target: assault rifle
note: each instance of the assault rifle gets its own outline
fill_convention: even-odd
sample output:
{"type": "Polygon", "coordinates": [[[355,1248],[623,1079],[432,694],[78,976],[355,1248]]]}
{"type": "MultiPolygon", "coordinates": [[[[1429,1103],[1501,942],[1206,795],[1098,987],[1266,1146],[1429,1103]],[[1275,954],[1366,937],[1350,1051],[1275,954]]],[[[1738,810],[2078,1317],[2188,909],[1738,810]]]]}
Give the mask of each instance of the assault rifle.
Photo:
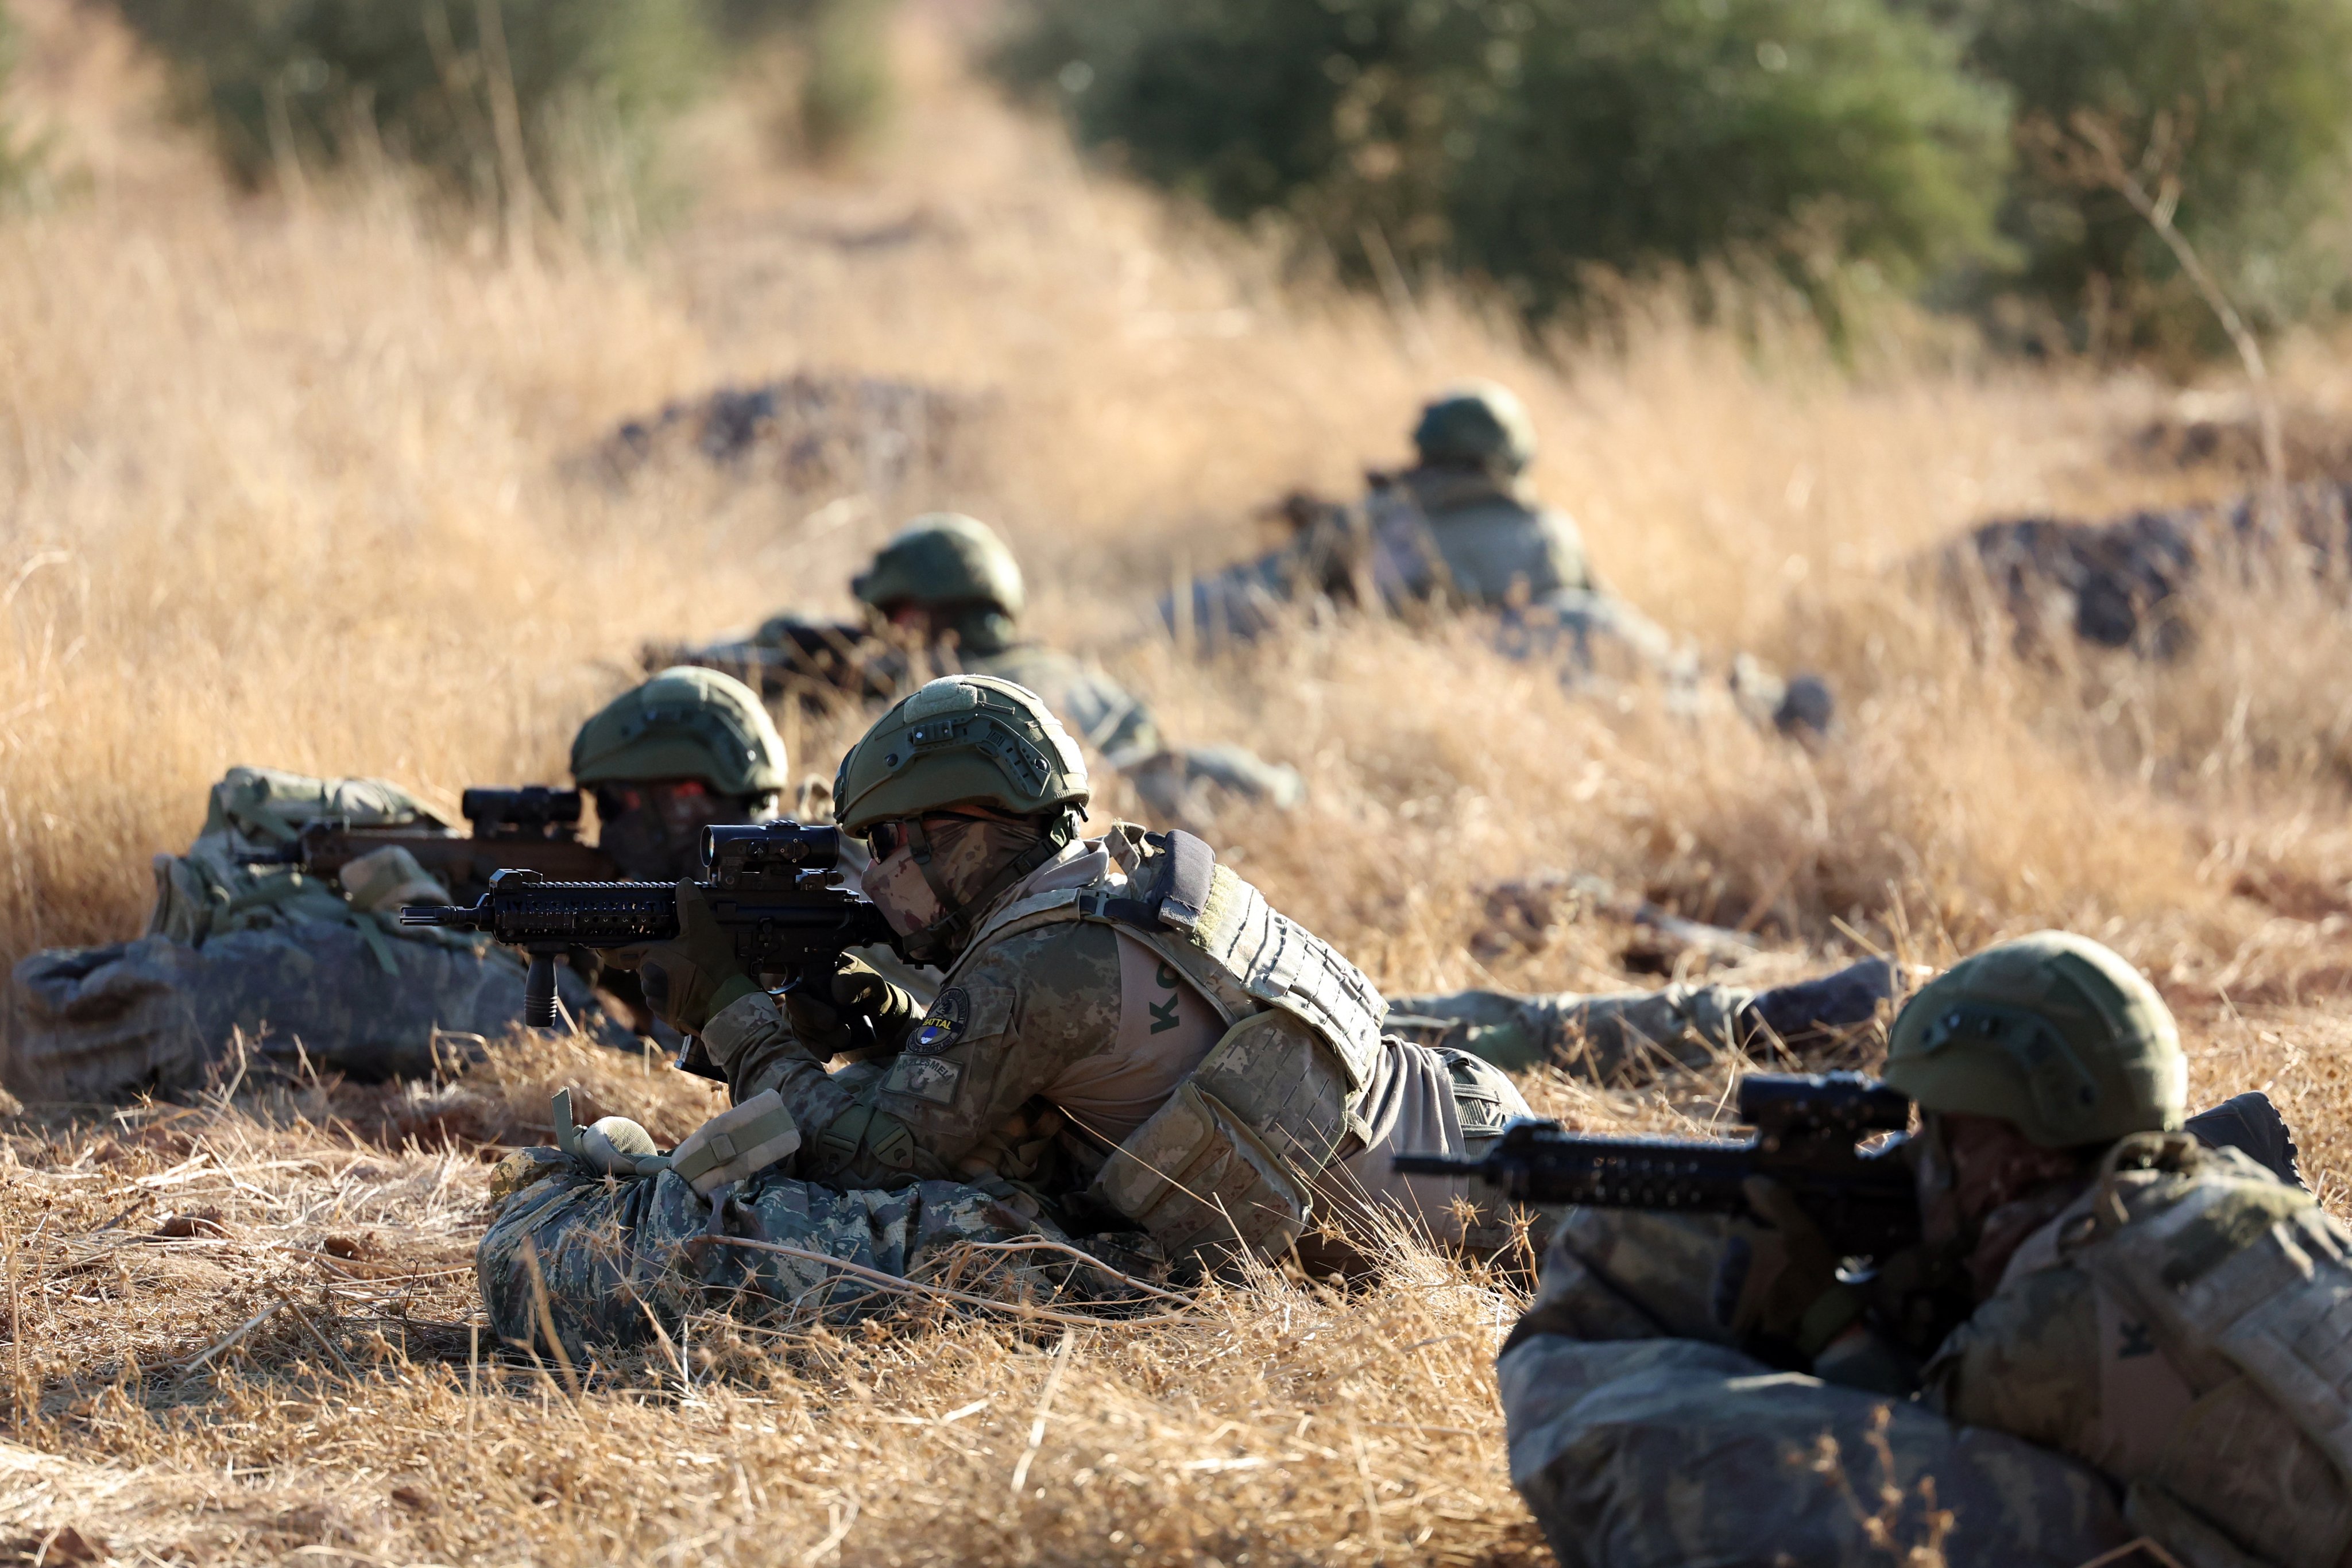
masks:
{"type": "MultiPolygon", "coordinates": [[[[786,990],[832,976],[844,951],[881,945],[903,955],[902,940],[872,903],[840,887],[840,830],[784,821],[705,827],[702,842],[705,879],[698,883],[720,927],[732,935],[737,956],[753,975],[787,977],[786,990]]],[[[677,935],[677,885],[669,883],[552,880],[528,869],[503,869],[491,875],[488,892],[471,907],[413,904],[402,908],[401,924],[483,932],[530,955],[524,1020],[535,1028],[558,1023],[554,961],[572,947],[617,948],[666,940],[677,935]]],[[[860,1019],[863,1048],[873,1046],[871,1019],[860,1019]]]]}
{"type": "Polygon", "coordinates": [[[821,713],[839,706],[845,698],[856,703],[887,702],[898,695],[909,671],[905,652],[861,624],[809,622],[781,615],[763,623],[750,639],[695,646],[648,643],[640,655],[648,671],[683,664],[714,668],[737,677],[772,702],[790,697],[809,711],[821,713]]]}
{"type": "Polygon", "coordinates": [[[1469,1176],[1500,1187],[1513,1201],[1532,1206],[1572,1205],[1745,1215],[1750,1212],[1743,1184],[1750,1176],[1769,1176],[1787,1186],[1840,1256],[1879,1257],[1917,1239],[1920,1222],[1911,1166],[1899,1155],[1896,1139],[1865,1151],[1862,1141],[1908,1128],[1911,1106],[1906,1097],[1857,1073],[1820,1075],[1748,1074],[1739,1082],[1738,1118],[1757,1130],[1748,1141],[1592,1137],[1567,1133],[1557,1122],[1515,1121],[1482,1160],[1402,1154],[1393,1162],[1399,1174],[1469,1176]]]}
{"type": "MultiPolygon", "coordinates": [[[[1900,1150],[1912,1106],[1904,1095],[1856,1072],[1820,1075],[1748,1074],[1740,1081],[1737,1101],[1740,1121],[1756,1130],[1747,1141],[1594,1137],[1567,1133],[1556,1121],[1514,1121],[1483,1159],[1401,1154],[1393,1163],[1400,1174],[1472,1176],[1500,1188],[1515,1202],[1534,1206],[1567,1205],[1739,1215],[1751,1213],[1743,1185],[1751,1176],[1769,1177],[1787,1186],[1840,1257],[1883,1258],[1918,1241],[1922,1228],[1912,1167],[1900,1150]]],[[[2300,1185],[2294,1144],[2273,1103],[2253,1091],[2188,1119],[2185,1129],[2210,1146],[2237,1148],[2290,1184],[2300,1185]]]]}
{"type": "Polygon", "coordinates": [[[255,862],[291,864],[322,879],[335,877],[352,860],[394,845],[407,850],[425,870],[453,887],[483,883],[500,868],[517,868],[574,882],[615,877],[619,869],[605,854],[577,838],[583,806],[581,790],[531,786],[514,789],[469,788],[461,795],[461,810],[472,827],[470,835],[457,834],[436,821],[401,827],[354,826],[335,819],[309,823],[294,841],[255,862]]]}

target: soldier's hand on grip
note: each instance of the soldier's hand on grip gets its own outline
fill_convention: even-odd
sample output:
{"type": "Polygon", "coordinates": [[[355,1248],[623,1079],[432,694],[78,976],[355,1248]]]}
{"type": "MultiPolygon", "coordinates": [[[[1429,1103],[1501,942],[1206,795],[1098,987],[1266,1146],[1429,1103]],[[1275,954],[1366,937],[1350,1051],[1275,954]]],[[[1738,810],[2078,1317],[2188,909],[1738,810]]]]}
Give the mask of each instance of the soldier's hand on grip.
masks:
{"type": "Polygon", "coordinates": [[[1860,1302],[1838,1278],[1839,1259],[1817,1225],[1783,1184],[1766,1177],[1751,1177],[1743,1185],[1750,1206],[1767,1228],[1745,1248],[1727,1251],[1717,1282],[1717,1299],[1719,1314],[1727,1307],[1727,1324],[1742,1340],[1763,1338],[1792,1345],[1809,1360],[1855,1320],[1860,1302]]]}
{"type": "Polygon", "coordinates": [[[795,1039],[819,1056],[844,1054],[867,1046],[875,1038],[892,1045],[921,1011],[911,996],[859,958],[844,954],[835,973],[824,981],[796,987],[784,997],[783,1009],[795,1039]],[[871,1019],[875,1027],[873,1036],[856,1026],[858,1019],[871,1019]]]}
{"type": "Polygon", "coordinates": [[[635,962],[647,1003],[661,1019],[684,1034],[698,1034],[715,1013],[759,987],[741,967],[732,937],[719,924],[698,883],[682,879],[676,887],[679,928],[677,937],[625,951],[635,962]]]}

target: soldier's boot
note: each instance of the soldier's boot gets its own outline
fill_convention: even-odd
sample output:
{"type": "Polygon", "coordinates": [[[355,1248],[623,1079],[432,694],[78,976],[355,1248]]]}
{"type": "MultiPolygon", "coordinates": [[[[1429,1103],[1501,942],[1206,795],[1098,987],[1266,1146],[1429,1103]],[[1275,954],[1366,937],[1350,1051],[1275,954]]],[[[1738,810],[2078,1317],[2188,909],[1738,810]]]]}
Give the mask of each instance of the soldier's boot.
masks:
{"type": "Polygon", "coordinates": [[[1748,1001],[1740,1018],[1745,1036],[1767,1030],[1782,1043],[1797,1051],[1822,1043],[1838,1032],[1871,1021],[1881,1004],[1900,1000],[1901,984],[1897,967],[1885,960],[1874,958],[1861,961],[1822,977],[1764,990],[1748,1001]]]}

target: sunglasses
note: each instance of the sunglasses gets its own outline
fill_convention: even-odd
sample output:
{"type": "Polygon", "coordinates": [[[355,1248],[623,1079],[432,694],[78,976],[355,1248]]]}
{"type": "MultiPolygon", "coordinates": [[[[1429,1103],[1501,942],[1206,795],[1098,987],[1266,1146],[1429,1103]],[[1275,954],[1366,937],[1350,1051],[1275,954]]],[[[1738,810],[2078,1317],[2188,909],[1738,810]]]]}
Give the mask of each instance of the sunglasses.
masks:
{"type": "Polygon", "coordinates": [[[990,820],[980,816],[955,812],[924,813],[920,819],[892,820],[876,823],[866,831],[866,841],[876,860],[886,860],[911,840],[913,828],[917,821],[927,823],[971,822],[990,820]]]}

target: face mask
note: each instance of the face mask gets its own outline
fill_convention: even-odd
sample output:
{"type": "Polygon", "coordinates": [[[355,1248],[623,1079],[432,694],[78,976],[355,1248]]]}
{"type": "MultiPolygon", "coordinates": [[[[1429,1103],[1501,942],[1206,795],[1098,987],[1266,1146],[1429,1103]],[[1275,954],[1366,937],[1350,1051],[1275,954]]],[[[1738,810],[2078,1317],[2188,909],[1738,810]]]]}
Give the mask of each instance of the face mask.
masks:
{"type": "Polygon", "coordinates": [[[708,791],[698,780],[620,787],[599,793],[600,819],[599,847],[613,859],[624,876],[632,880],[673,881],[700,874],[701,831],[707,825],[744,823],[755,820],[742,800],[708,791]],[[616,808],[613,816],[602,816],[607,802],[616,808]]]}
{"type": "Polygon", "coordinates": [[[1939,1249],[1961,1249],[1971,1241],[1970,1228],[1960,1208],[1948,1134],[1948,1124],[1931,1112],[1923,1115],[1919,1133],[1911,1140],[1916,1188],[1923,1222],[1923,1241],[1939,1249]]]}
{"type": "Polygon", "coordinates": [[[889,856],[871,862],[860,877],[860,888],[900,936],[913,936],[942,919],[947,913],[914,860],[911,846],[902,844],[889,856]]]}

